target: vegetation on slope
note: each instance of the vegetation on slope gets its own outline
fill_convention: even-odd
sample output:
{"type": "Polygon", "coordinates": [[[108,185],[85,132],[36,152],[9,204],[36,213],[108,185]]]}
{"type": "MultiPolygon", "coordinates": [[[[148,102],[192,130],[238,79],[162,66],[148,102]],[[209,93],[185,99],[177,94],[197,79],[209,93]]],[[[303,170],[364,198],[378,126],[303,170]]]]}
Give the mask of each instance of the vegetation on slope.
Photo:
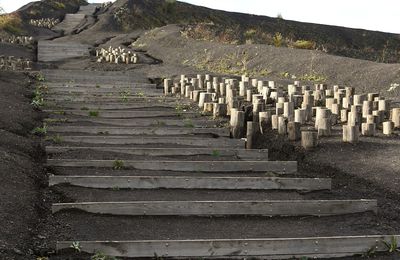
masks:
{"type": "Polygon", "coordinates": [[[119,8],[114,9],[112,16],[119,29],[126,31],[138,29],[149,29],[170,24],[179,24],[184,25],[183,34],[189,37],[201,40],[215,41],[234,44],[244,44],[249,43],[274,45],[280,47],[285,47],[305,49],[317,49],[331,54],[382,62],[400,62],[400,36],[395,34],[315,24],[304,23],[285,20],[281,17],[275,18],[227,12],[205,8],[171,0],[119,0],[119,8]]]}

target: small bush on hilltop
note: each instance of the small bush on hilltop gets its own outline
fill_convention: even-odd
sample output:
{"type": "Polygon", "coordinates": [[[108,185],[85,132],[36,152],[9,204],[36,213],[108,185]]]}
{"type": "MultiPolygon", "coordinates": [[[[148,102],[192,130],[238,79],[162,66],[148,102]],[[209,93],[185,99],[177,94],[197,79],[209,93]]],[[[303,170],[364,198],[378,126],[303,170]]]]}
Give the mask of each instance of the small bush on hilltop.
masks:
{"type": "Polygon", "coordinates": [[[294,48],[301,49],[307,49],[312,50],[310,49],[315,49],[316,45],[316,43],[312,41],[302,40],[297,40],[297,41],[293,43],[292,47],[294,48]]]}
{"type": "Polygon", "coordinates": [[[21,34],[22,32],[22,21],[20,17],[16,14],[4,14],[0,15],[0,30],[3,30],[13,34],[21,34]]]}
{"type": "Polygon", "coordinates": [[[276,47],[281,47],[283,42],[283,37],[281,33],[277,32],[273,38],[275,48],[276,47]]]}

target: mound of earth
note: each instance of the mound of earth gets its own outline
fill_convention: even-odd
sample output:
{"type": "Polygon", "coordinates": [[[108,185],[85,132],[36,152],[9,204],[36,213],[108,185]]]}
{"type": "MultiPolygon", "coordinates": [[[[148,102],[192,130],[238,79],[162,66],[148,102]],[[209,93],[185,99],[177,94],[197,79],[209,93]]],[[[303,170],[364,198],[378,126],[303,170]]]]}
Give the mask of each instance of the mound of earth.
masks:
{"type": "Polygon", "coordinates": [[[396,34],[316,24],[305,23],[270,17],[220,11],[171,0],[117,0],[105,14],[98,17],[101,24],[97,29],[128,32],[140,29],[151,29],[169,24],[176,24],[187,25],[185,29],[188,35],[197,39],[203,39],[235,44],[254,43],[322,50],[330,54],[389,63],[395,63],[400,61],[398,50],[400,46],[400,36],[396,34]]]}

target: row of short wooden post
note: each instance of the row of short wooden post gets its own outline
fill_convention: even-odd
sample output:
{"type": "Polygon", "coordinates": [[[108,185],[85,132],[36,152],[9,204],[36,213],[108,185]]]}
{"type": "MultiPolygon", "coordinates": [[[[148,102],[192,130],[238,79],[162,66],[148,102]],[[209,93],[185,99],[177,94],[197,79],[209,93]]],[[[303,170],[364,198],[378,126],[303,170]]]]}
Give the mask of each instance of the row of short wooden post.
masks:
{"type": "Polygon", "coordinates": [[[16,36],[12,35],[12,36],[4,38],[0,38],[0,42],[4,43],[8,43],[20,45],[29,45],[34,43],[34,38],[31,36],[16,36]]]}
{"type": "Polygon", "coordinates": [[[0,70],[9,70],[13,71],[18,70],[31,70],[32,68],[32,61],[28,59],[20,58],[16,58],[13,56],[0,56],[0,70]]]}
{"type": "Polygon", "coordinates": [[[219,117],[230,116],[231,136],[235,138],[247,137],[248,149],[253,147],[258,133],[264,133],[270,128],[277,130],[278,134],[287,136],[289,140],[294,141],[301,140],[303,147],[307,149],[317,146],[318,138],[332,135],[332,125],[343,124],[343,141],[353,143],[358,141],[360,130],[363,136],[374,136],[378,128],[382,126],[383,134],[388,135],[392,134],[394,128],[400,128],[400,108],[394,108],[390,110],[391,102],[381,97],[378,93],[356,94],[354,88],[348,87],[341,87],[336,85],[331,88],[324,84],[316,84],[312,87],[307,85],[303,86],[297,81],[285,88],[277,86],[274,81],[265,81],[242,76],[241,80],[226,78],[215,77],[200,74],[190,79],[183,74],[178,83],[170,79],[164,79],[164,91],[165,95],[175,94],[190,98],[207,114],[213,114],[214,118],[219,117]],[[241,107],[247,104],[252,105],[253,119],[246,123],[245,113],[241,107]],[[307,129],[302,129],[303,125],[307,129]]]}
{"type": "Polygon", "coordinates": [[[59,19],[51,18],[43,18],[39,19],[31,19],[29,20],[29,24],[36,27],[40,27],[50,29],[52,28],[60,22],[60,20],[59,19]]]}
{"type": "Polygon", "coordinates": [[[139,62],[139,58],[137,54],[124,48],[120,47],[114,48],[111,46],[107,49],[101,48],[96,50],[96,57],[98,57],[97,62],[100,63],[105,62],[119,64],[117,63],[132,64],[136,64],[139,62]]]}

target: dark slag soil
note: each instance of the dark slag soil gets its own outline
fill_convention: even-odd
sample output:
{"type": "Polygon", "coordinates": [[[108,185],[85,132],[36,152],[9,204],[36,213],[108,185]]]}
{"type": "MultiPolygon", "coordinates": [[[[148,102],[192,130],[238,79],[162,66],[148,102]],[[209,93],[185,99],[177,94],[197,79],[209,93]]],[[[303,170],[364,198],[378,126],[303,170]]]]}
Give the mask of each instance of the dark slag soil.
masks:
{"type": "Polygon", "coordinates": [[[41,195],[40,188],[45,185],[43,171],[40,165],[41,156],[38,139],[29,133],[35,126],[40,125],[41,116],[30,104],[32,90],[27,75],[20,73],[0,72],[0,170],[0,259],[32,259],[34,241],[37,240],[35,227],[41,216],[41,195]]]}

